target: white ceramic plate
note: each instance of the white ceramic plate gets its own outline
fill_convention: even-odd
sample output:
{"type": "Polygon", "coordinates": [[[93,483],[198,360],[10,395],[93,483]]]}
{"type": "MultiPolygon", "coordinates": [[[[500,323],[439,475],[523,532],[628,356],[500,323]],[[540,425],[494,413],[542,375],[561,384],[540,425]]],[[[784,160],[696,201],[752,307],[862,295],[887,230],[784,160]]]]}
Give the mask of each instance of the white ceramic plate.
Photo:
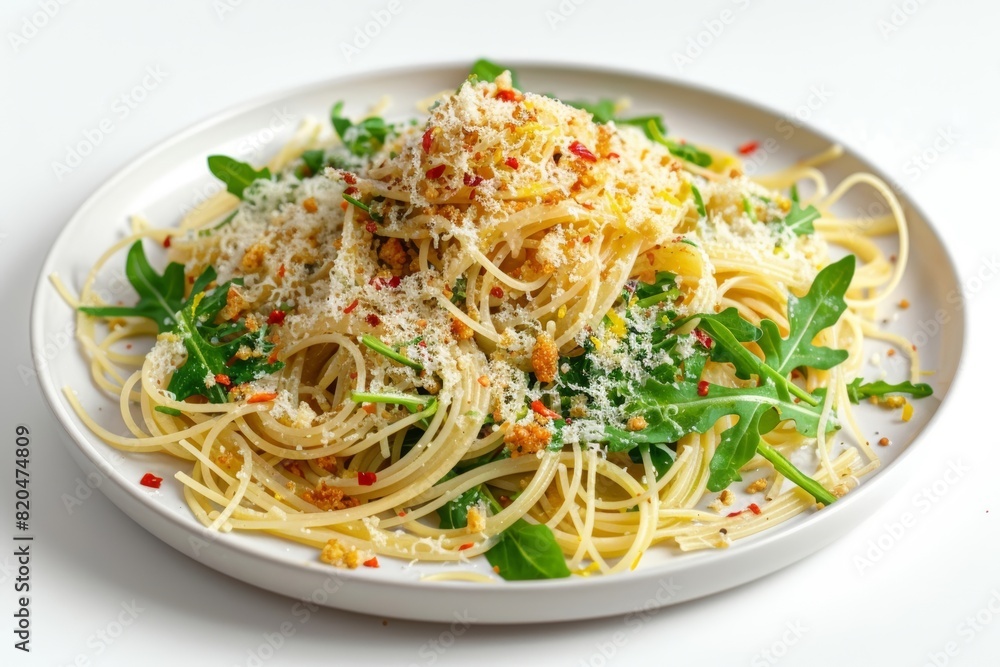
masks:
{"type": "MultiPolygon", "coordinates": [[[[948,392],[958,367],[965,330],[956,275],[944,248],[920,211],[903,198],[912,233],[912,259],[899,297],[908,297],[913,306],[903,312],[889,305],[886,312],[900,315],[887,328],[918,339],[925,368],[933,369],[934,397],[919,401],[915,418],[907,424],[876,410],[863,414],[865,429],[892,433],[893,446],[880,449],[884,465],[855,491],[824,511],[808,513],[724,550],[683,554],[666,546],[651,549],[636,571],[624,575],[535,582],[460,583],[421,580],[426,574],[454,568],[488,570],[485,562],[456,566],[410,565],[381,558],[382,568],[340,571],[318,562],[315,550],[265,536],[246,534],[208,534],[191,516],[172,477],[179,463],[164,456],[126,455],[96,439],[77,419],[62,394],[63,387],[74,387],[85,407],[107,427],[125,434],[114,399],[102,394],[91,382],[86,361],[77,346],[60,344],[73,329],[73,314],[47,279],[55,271],[74,289],[97,257],[125,233],[128,216],[142,212],[157,226],[175,226],[181,215],[219,188],[205,166],[206,155],[220,152],[262,164],[290,136],[299,120],[308,115],[325,119],[333,102],[346,99],[349,114],[358,113],[387,93],[395,101],[387,116],[394,119],[414,117],[414,102],[438,91],[455,88],[467,74],[466,64],[383,72],[327,82],[257,101],[219,115],[183,133],[136,160],[91,197],[61,232],[42,268],[33,305],[32,346],[45,396],[69,436],[69,453],[120,509],[168,544],[224,574],[270,590],[323,605],[386,616],[421,620],[452,621],[457,615],[482,623],[516,623],[590,618],[675,603],[724,590],[775,571],[819,549],[848,531],[895,489],[901,478],[898,468],[948,392]],[[149,470],[166,479],[159,492],[139,485],[137,481],[149,470]]],[[[527,90],[557,93],[567,99],[632,98],[635,112],[661,112],[673,131],[696,142],[732,148],[754,138],[764,146],[751,159],[762,174],[826,148],[832,141],[790,119],[731,97],[664,80],[615,71],[522,65],[517,68],[527,90]]],[[[850,151],[823,169],[833,184],[850,172],[876,170],[850,151]]],[[[862,215],[875,200],[860,192],[844,203],[844,215],[862,215]]],[[[112,279],[105,284],[113,297],[132,298],[128,287],[112,279]]]]}

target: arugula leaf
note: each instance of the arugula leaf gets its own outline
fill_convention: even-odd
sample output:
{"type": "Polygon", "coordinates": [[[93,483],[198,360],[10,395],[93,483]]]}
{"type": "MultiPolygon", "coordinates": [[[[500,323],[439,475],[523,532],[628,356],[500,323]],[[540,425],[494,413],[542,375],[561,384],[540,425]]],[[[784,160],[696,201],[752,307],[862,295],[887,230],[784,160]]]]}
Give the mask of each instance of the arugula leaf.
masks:
{"type": "MultiPolygon", "coordinates": [[[[206,377],[226,376],[231,387],[255,380],[279,370],[285,365],[281,362],[269,362],[268,357],[274,346],[267,339],[267,327],[263,326],[254,331],[247,330],[244,326],[231,324],[211,325],[226,302],[206,298],[206,292],[197,292],[185,303],[185,307],[178,313],[177,332],[189,354],[185,363],[174,371],[167,389],[175,395],[176,400],[183,400],[192,395],[204,395],[213,403],[225,403],[228,399],[226,388],[218,382],[206,388],[206,377]],[[235,356],[244,345],[260,355],[241,359],[235,356]],[[214,342],[223,336],[225,340],[219,343],[214,342]],[[207,299],[211,305],[203,304],[207,299]]],[[[226,283],[214,289],[210,296],[224,295],[230,283],[226,283]]]]}
{"type": "Polygon", "coordinates": [[[690,143],[679,143],[665,137],[658,124],[651,119],[646,125],[647,131],[647,135],[654,141],[668,148],[670,153],[679,158],[685,160],[702,167],[709,167],[712,162],[711,156],[690,143]]]}
{"type": "Polygon", "coordinates": [[[311,149],[304,152],[301,157],[305,165],[313,175],[321,173],[324,169],[326,158],[325,151],[321,149],[311,149]]]}
{"type": "Polygon", "coordinates": [[[240,279],[229,281],[210,290],[209,286],[217,277],[213,267],[207,267],[192,285],[190,297],[184,298],[184,270],[182,264],[170,263],[161,275],[150,267],[140,240],[130,248],[126,261],[126,275],[140,297],[137,305],[126,307],[79,307],[83,313],[106,318],[127,316],[147,318],[156,323],[160,333],[172,333],[180,337],[188,353],[187,359],[173,374],[167,389],[175,394],[175,400],[183,400],[192,395],[203,395],[216,404],[228,401],[226,390],[218,383],[206,388],[206,379],[222,375],[233,386],[254,380],[281,369],[284,364],[267,360],[274,346],[267,338],[268,326],[262,326],[252,332],[246,329],[245,321],[216,323],[219,313],[225,306],[229,287],[242,284],[240,279]],[[236,358],[237,351],[246,345],[254,354],[245,359],[236,358]]]}
{"type": "Polygon", "coordinates": [[[155,322],[160,333],[169,331],[176,326],[175,313],[181,310],[185,287],[185,277],[183,265],[173,262],[168,265],[161,276],[150,265],[145,255],[141,241],[137,241],[130,247],[126,260],[125,272],[127,278],[141,298],[134,306],[81,306],[78,310],[89,315],[108,318],[119,317],[144,317],[155,322]]]}
{"type": "Polygon", "coordinates": [[[543,524],[531,524],[523,519],[519,519],[500,534],[499,541],[485,553],[488,561],[505,580],[532,580],[570,577],[570,573],[564,557],[551,529],[543,524]]]}
{"type": "Polygon", "coordinates": [[[643,444],[633,448],[627,452],[632,463],[642,464],[642,459],[641,455],[642,451],[648,451],[650,456],[651,462],[655,471],[656,478],[659,479],[671,468],[676,458],[675,448],[677,444],[659,443],[654,443],[650,444],[643,444]]]}
{"type": "Polygon", "coordinates": [[[696,186],[692,185],[691,188],[692,192],[695,202],[697,211],[702,218],[707,216],[706,210],[702,196],[700,192],[696,186]]]}
{"type": "Polygon", "coordinates": [[[444,529],[463,528],[467,527],[467,517],[469,508],[484,501],[481,486],[478,485],[467,490],[454,499],[436,510],[440,520],[440,527],[444,529]]]}
{"type": "Polygon", "coordinates": [[[781,338],[776,322],[766,319],[761,322],[762,336],[758,342],[765,355],[765,363],[781,376],[785,376],[795,368],[803,366],[824,370],[832,368],[845,360],[848,355],[848,351],[815,346],[811,343],[820,331],[834,325],[846,309],[844,297],[854,274],[856,260],[854,255],[849,255],[829,265],[819,272],[806,295],[800,298],[789,294],[788,303],[789,337],[781,338]]]}
{"type": "Polygon", "coordinates": [[[648,115],[625,118],[615,116],[616,104],[611,98],[601,98],[596,102],[591,102],[579,100],[560,100],[566,105],[589,112],[592,116],[595,123],[606,124],[612,121],[620,125],[631,125],[639,127],[646,134],[648,138],[653,139],[648,126],[652,122],[662,134],[666,134],[667,128],[661,116],[657,115],[648,115]]]}
{"type": "Polygon", "coordinates": [[[366,118],[357,124],[352,123],[348,118],[341,116],[343,101],[338,101],[331,110],[331,123],[346,148],[354,155],[360,157],[368,157],[380,150],[393,129],[381,117],[372,117],[366,118]]]}
{"type": "Polygon", "coordinates": [[[933,394],[933,390],[930,385],[923,383],[914,384],[908,381],[895,384],[891,384],[884,381],[877,381],[864,384],[862,378],[857,378],[846,387],[850,402],[857,404],[862,400],[873,396],[881,398],[891,393],[906,393],[916,398],[923,398],[933,394]]]}
{"type": "Polygon", "coordinates": [[[793,201],[789,212],[781,222],[790,229],[798,236],[815,233],[813,222],[822,215],[814,206],[810,205],[803,210],[797,201],[793,201]]]}
{"type": "Polygon", "coordinates": [[[364,345],[390,359],[414,369],[418,371],[422,371],[424,367],[418,362],[409,358],[390,347],[376,337],[371,335],[366,334],[362,336],[361,341],[364,345]]]}
{"type": "Polygon", "coordinates": [[[213,155],[208,157],[207,161],[210,172],[225,183],[229,192],[242,199],[246,188],[256,180],[271,180],[271,173],[267,167],[257,170],[248,164],[223,155],[213,155]]]}
{"type": "Polygon", "coordinates": [[[456,279],[456,283],[452,289],[452,293],[451,302],[455,304],[465,301],[466,297],[466,291],[467,279],[465,276],[461,276],[456,279]]]}
{"type": "Polygon", "coordinates": [[[486,59],[481,58],[473,64],[468,78],[474,83],[477,81],[494,81],[501,74],[505,71],[509,71],[511,75],[511,81],[513,88],[521,90],[519,79],[514,69],[497,64],[486,59]]]}
{"type": "Polygon", "coordinates": [[[648,308],[664,300],[673,301],[680,297],[681,293],[675,282],[676,275],[669,272],[659,271],[655,275],[653,284],[639,282],[634,293],[637,300],[634,305],[640,308],[648,308]]]}

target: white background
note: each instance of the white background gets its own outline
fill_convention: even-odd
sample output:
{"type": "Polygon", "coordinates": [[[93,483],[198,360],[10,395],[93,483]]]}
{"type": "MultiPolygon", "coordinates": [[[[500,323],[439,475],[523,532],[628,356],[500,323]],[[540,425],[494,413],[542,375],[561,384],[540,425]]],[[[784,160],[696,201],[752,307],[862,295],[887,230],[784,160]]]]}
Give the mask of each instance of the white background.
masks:
{"type": "Polygon", "coordinates": [[[891,665],[997,665],[1000,654],[1000,552],[996,374],[998,214],[996,202],[1000,49],[996,32],[1000,11],[995,3],[882,0],[808,4],[781,0],[670,3],[652,2],[399,2],[399,11],[364,48],[346,55],[343,49],[388,1],[346,3],[183,0],[172,2],[7,0],[0,11],[0,151],[0,291],[3,305],[0,464],[0,663],[23,665],[139,665],[194,664],[245,665],[290,616],[293,601],[226,578],[162,545],[96,492],[70,513],[59,497],[73,493],[83,476],[69,458],[32,376],[27,321],[36,269],[64,222],[99,185],[145,150],[188,126],[236,103],[304,83],[405,63],[515,58],[622,66],[734,92],[831,132],[884,169],[912,193],[945,238],[967,288],[969,325],[963,373],[945,412],[925,435],[909,468],[910,478],[891,501],[833,546],[777,574],[729,592],[662,610],[641,623],[620,618],[525,627],[473,627],[458,635],[448,628],[323,610],[303,623],[264,664],[457,664],[891,665]],[[20,422],[33,431],[32,653],[13,650],[14,563],[9,547],[13,508],[13,431],[20,422]],[[60,177],[52,166],[104,118],[113,118],[113,129],[76,169],[60,177]],[[141,82],[148,66],[164,73],[162,81],[123,118],[115,100],[141,82]],[[103,640],[130,604],[136,619],[116,637],[103,640]],[[805,105],[818,89],[828,99],[811,111],[805,105]],[[878,540],[889,548],[864,566],[878,540]],[[916,518],[911,527],[893,528],[907,512],[916,518]]]}

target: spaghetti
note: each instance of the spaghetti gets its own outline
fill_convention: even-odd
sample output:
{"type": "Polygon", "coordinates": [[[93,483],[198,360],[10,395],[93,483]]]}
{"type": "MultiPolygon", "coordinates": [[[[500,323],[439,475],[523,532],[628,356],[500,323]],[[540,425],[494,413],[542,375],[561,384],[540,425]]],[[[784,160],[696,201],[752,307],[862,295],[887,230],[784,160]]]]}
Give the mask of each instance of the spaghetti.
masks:
{"type": "Polygon", "coordinates": [[[905,219],[892,191],[870,174],[856,174],[832,189],[810,161],[754,182],[743,174],[738,158],[669,139],[660,119],[613,121],[551,98],[518,91],[506,72],[493,81],[471,80],[436,101],[423,125],[389,125],[374,116],[355,124],[333,112],[339,143],[308,123],[265,170],[216,160],[230,191],[208,201],[173,230],[141,224],[100,258],[75,298],[60,286],[79,313],[78,334],[99,387],[118,396],[129,438],[102,429],[67,389],[69,400],[87,426],[113,446],[131,452],[165,452],[187,463],[176,478],[195,517],[213,530],[262,531],[314,546],[328,563],[377,566],[377,556],[456,562],[484,553],[502,577],[516,579],[629,570],[654,544],[673,543],[685,550],[724,546],[843,495],[879,463],[850,413],[859,396],[886,400],[887,390],[859,383],[864,337],[882,337],[910,356],[912,378],[891,391],[917,394],[918,359],[911,347],[878,331],[871,314],[899,282],[909,249],[905,219]],[[834,281],[841,270],[843,311],[792,350],[796,306],[834,281]],[[103,267],[129,247],[127,271],[142,298],[135,308],[102,304],[93,289],[103,267]],[[887,202],[891,214],[873,225],[834,216],[831,210],[850,188],[870,186],[887,202]],[[746,510],[726,508],[741,470],[768,470],[746,510]],[[161,275],[145,262],[142,239],[168,244],[171,266],[161,275]],[[892,264],[869,237],[892,232],[899,237],[898,259],[892,264]],[[146,356],[123,352],[122,342],[152,335],[158,340],[146,356]],[[858,257],[859,268],[830,260],[831,243],[858,257]],[[533,565],[516,560],[513,540],[541,555],[533,565]],[[857,445],[835,446],[831,434],[844,426],[857,445]],[[813,367],[792,360],[805,353],[836,360],[813,367]],[[790,463],[792,456],[816,468],[810,477],[790,463]],[[810,200],[798,200],[797,184],[812,183],[810,200]]]}

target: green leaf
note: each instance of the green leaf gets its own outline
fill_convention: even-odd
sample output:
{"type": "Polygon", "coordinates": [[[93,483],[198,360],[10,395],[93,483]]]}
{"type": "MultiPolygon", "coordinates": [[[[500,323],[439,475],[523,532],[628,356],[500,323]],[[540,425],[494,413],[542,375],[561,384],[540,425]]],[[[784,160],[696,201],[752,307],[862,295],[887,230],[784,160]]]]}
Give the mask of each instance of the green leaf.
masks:
{"type": "Polygon", "coordinates": [[[792,230],[795,235],[800,236],[815,233],[813,222],[820,217],[820,213],[814,206],[810,205],[804,209],[800,208],[798,202],[793,201],[789,212],[782,221],[785,226],[792,230]]]}
{"type": "Polygon", "coordinates": [[[126,260],[125,275],[141,298],[134,306],[106,306],[102,307],[86,306],[80,307],[80,311],[90,315],[108,318],[119,317],[144,317],[155,322],[160,333],[170,331],[176,324],[175,313],[181,309],[185,286],[184,267],[178,263],[170,263],[161,276],[150,265],[145,255],[141,241],[137,241],[130,247],[126,260]]]}
{"type": "Polygon", "coordinates": [[[478,485],[467,490],[454,499],[436,510],[440,520],[440,528],[444,529],[465,528],[467,524],[468,509],[484,501],[480,486],[478,485]]]}
{"type": "Polygon", "coordinates": [[[466,291],[467,279],[465,276],[461,276],[456,279],[456,283],[452,289],[451,303],[457,304],[466,300],[466,291]]]}
{"type": "Polygon", "coordinates": [[[214,269],[208,266],[194,282],[190,297],[184,298],[184,270],[182,264],[170,263],[162,275],[152,269],[139,240],[130,248],[126,262],[126,275],[140,297],[137,305],[126,307],[80,307],[81,311],[90,315],[104,317],[145,317],[156,323],[160,333],[174,333],[180,337],[188,353],[187,359],[173,374],[167,389],[175,394],[176,400],[183,400],[192,395],[202,395],[217,403],[227,402],[226,389],[218,384],[207,388],[205,378],[226,375],[232,386],[257,379],[283,368],[282,362],[269,363],[267,359],[274,346],[267,339],[268,326],[262,326],[253,333],[245,329],[245,321],[215,323],[220,311],[225,307],[229,286],[242,284],[240,280],[229,281],[211,290],[207,287],[217,279],[214,269]],[[235,358],[237,351],[244,345],[256,354],[246,359],[235,358]]]}
{"type": "Polygon", "coordinates": [[[376,337],[371,335],[366,334],[362,336],[361,342],[366,346],[376,352],[399,363],[419,371],[423,371],[423,365],[409,358],[390,347],[376,337]]]}
{"type": "Polygon", "coordinates": [[[802,366],[825,370],[832,368],[845,360],[848,355],[848,351],[815,346],[811,343],[821,331],[835,324],[847,307],[844,298],[854,273],[856,258],[852,255],[848,255],[840,260],[829,265],[819,272],[806,295],[800,298],[789,294],[788,303],[789,337],[781,338],[776,322],[766,319],[761,322],[762,336],[758,342],[765,355],[765,363],[781,376],[785,376],[794,369],[802,366]]]}
{"type": "Polygon", "coordinates": [[[505,71],[509,71],[511,75],[512,87],[521,90],[519,79],[514,69],[497,64],[485,59],[478,59],[472,66],[469,76],[470,80],[474,83],[477,81],[494,81],[501,74],[505,71]]]}
{"type": "Polygon", "coordinates": [[[933,394],[933,390],[930,385],[923,383],[914,384],[908,381],[892,384],[882,381],[863,383],[862,378],[857,378],[847,386],[848,397],[851,402],[857,404],[862,400],[873,396],[881,398],[889,394],[899,394],[904,393],[909,394],[915,398],[923,398],[933,394]]]}
{"type": "Polygon", "coordinates": [[[680,290],[676,286],[676,274],[659,270],[655,275],[653,284],[639,282],[634,293],[637,300],[633,306],[640,308],[648,308],[662,301],[668,300],[673,301],[681,296],[680,290]]]}
{"type": "Polygon", "coordinates": [[[178,409],[167,406],[162,405],[158,405],[154,407],[155,411],[159,412],[173,416],[181,416],[182,412],[178,409]]]}
{"type": "Polygon", "coordinates": [[[505,580],[532,580],[570,577],[570,572],[562,552],[550,528],[542,524],[531,524],[523,519],[519,519],[501,533],[498,543],[491,548],[485,554],[488,561],[505,580]]]}
{"type": "Polygon", "coordinates": [[[336,102],[331,111],[331,122],[335,130],[350,153],[359,157],[369,157],[381,149],[392,129],[381,117],[372,117],[366,118],[357,124],[352,123],[349,119],[341,115],[343,107],[343,102],[336,102]]]}
{"type": "Polygon", "coordinates": [[[246,188],[256,180],[270,180],[271,174],[267,167],[257,170],[248,164],[223,155],[211,155],[207,160],[210,172],[225,183],[229,192],[242,199],[246,188]]]}
{"type": "Polygon", "coordinates": [[[379,223],[383,221],[383,216],[380,214],[371,210],[370,206],[351,196],[345,193],[342,196],[344,200],[368,214],[372,219],[374,221],[379,223]]]}
{"type": "Polygon", "coordinates": [[[325,151],[320,149],[312,149],[304,152],[301,156],[304,164],[309,170],[311,175],[316,175],[321,173],[324,169],[326,160],[325,151]]]}
{"type": "Polygon", "coordinates": [[[642,464],[642,459],[641,455],[642,451],[648,451],[657,479],[661,479],[672,466],[676,457],[675,448],[676,444],[660,443],[653,443],[651,444],[642,444],[628,451],[629,458],[633,463],[642,464]]]}
{"type": "Polygon", "coordinates": [[[692,185],[691,187],[693,196],[695,201],[697,211],[702,218],[707,216],[706,210],[702,196],[698,188],[692,185]]]}
{"type": "Polygon", "coordinates": [[[685,160],[702,167],[709,167],[712,162],[711,156],[707,153],[702,151],[692,144],[686,143],[679,143],[665,137],[658,124],[651,119],[646,125],[647,131],[647,135],[654,141],[668,148],[669,152],[676,157],[685,160]]]}

